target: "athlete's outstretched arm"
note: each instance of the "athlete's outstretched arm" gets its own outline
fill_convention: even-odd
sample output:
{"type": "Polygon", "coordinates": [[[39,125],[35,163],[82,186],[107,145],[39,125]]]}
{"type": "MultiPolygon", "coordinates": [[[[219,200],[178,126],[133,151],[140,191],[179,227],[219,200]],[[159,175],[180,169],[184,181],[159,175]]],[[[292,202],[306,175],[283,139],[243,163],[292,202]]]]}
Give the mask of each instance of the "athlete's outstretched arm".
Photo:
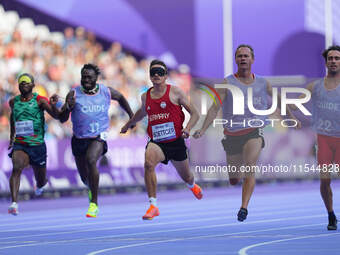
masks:
{"type": "Polygon", "coordinates": [[[186,126],[182,131],[182,137],[184,138],[188,138],[190,134],[191,129],[194,127],[199,119],[199,115],[197,110],[194,106],[188,99],[184,92],[180,89],[176,87],[171,87],[171,88],[176,95],[176,97],[178,100],[178,104],[182,106],[187,110],[190,115],[190,118],[186,126]]]}
{"type": "Polygon", "coordinates": [[[111,93],[111,99],[114,100],[118,101],[119,105],[126,111],[130,118],[130,119],[133,117],[133,113],[129,104],[125,97],[118,91],[110,87],[108,87],[111,93]]]}
{"type": "Polygon", "coordinates": [[[65,101],[65,103],[62,107],[60,112],[59,113],[59,119],[61,123],[62,123],[66,122],[69,118],[70,114],[74,107],[75,103],[75,92],[76,91],[72,90],[67,94],[65,101]]]}
{"type": "Polygon", "coordinates": [[[141,97],[142,105],[141,107],[133,116],[122,128],[120,133],[126,133],[129,128],[133,128],[136,124],[138,122],[144,118],[147,114],[145,110],[146,94],[147,93],[143,93],[141,97]]]}
{"type": "Polygon", "coordinates": [[[55,100],[57,99],[57,95],[53,95],[51,98],[51,103],[48,102],[48,99],[44,98],[40,98],[38,102],[39,107],[40,107],[44,110],[50,114],[50,116],[56,119],[59,119],[60,111],[60,110],[55,107],[56,102],[55,100]]]}
{"type": "Polygon", "coordinates": [[[11,149],[13,145],[15,136],[15,125],[13,115],[14,98],[12,98],[11,100],[10,98],[9,104],[11,109],[10,120],[10,139],[8,149],[11,149]]]}
{"type": "MultiPolygon", "coordinates": [[[[312,82],[310,83],[306,86],[306,89],[310,91],[312,94],[315,84],[316,83],[312,82]]],[[[297,105],[292,105],[290,106],[293,111],[294,109],[294,111],[298,109],[296,106],[297,105]]],[[[299,97],[299,99],[302,99],[306,97],[306,96],[305,94],[301,94],[299,97]]]]}
{"type": "MultiPolygon", "coordinates": [[[[197,139],[204,135],[204,134],[213,121],[216,117],[218,112],[221,107],[221,104],[219,100],[215,97],[215,101],[217,102],[217,106],[216,104],[212,104],[208,111],[202,126],[201,129],[198,130],[194,133],[193,137],[197,139]]],[[[217,92],[220,96],[222,102],[223,102],[227,94],[227,90],[225,89],[216,89],[217,92]]]]}

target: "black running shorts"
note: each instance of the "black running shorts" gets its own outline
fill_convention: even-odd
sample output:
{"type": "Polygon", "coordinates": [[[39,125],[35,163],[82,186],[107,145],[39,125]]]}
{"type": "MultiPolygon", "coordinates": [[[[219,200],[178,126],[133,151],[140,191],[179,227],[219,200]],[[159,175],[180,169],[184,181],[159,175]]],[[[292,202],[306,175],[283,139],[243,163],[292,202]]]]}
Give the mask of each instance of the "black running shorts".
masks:
{"type": "Polygon", "coordinates": [[[78,156],[85,156],[88,148],[91,142],[95,140],[96,140],[103,143],[103,155],[106,153],[108,149],[107,142],[101,139],[100,138],[99,136],[94,138],[84,138],[80,139],[73,136],[71,142],[72,152],[75,157],[78,156]]]}
{"type": "Polygon", "coordinates": [[[262,137],[262,148],[264,148],[265,144],[265,142],[262,133],[262,129],[257,128],[249,133],[244,135],[236,136],[225,135],[224,139],[221,141],[225,151],[226,151],[227,155],[233,155],[240,154],[243,152],[243,148],[246,143],[251,139],[262,137]]]}
{"type": "Polygon", "coordinates": [[[149,143],[153,143],[158,145],[161,149],[165,156],[165,160],[161,162],[164,164],[168,164],[168,160],[182,161],[187,159],[187,147],[186,147],[184,139],[181,137],[176,140],[171,142],[165,143],[153,142],[155,141],[150,140],[146,146],[146,149],[149,143]]]}

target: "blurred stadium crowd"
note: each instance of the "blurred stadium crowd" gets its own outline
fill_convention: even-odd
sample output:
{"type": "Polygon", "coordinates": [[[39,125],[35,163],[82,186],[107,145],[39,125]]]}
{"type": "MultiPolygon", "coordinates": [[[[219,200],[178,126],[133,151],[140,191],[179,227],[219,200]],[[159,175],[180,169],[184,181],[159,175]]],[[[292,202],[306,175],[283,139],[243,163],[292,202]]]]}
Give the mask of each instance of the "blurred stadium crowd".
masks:
{"type": "MultiPolygon", "coordinates": [[[[55,93],[59,95],[62,102],[70,89],[80,83],[80,69],[86,63],[93,63],[99,66],[101,73],[99,81],[120,91],[128,100],[134,112],[138,109],[140,102],[140,96],[150,85],[148,68],[151,57],[146,59],[138,59],[133,55],[124,50],[120,42],[113,42],[107,50],[97,41],[95,35],[81,27],[73,28],[68,26],[63,32],[50,32],[46,25],[35,25],[31,19],[19,17],[15,11],[5,11],[0,4],[0,117],[0,140],[9,139],[9,117],[10,111],[8,102],[11,97],[19,94],[16,77],[23,72],[31,73],[35,79],[35,91],[44,96],[48,97],[55,93]]],[[[173,85],[180,86],[184,91],[189,92],[192,79],[188,66],[181,64],[177,70],[170,70],[168,83],[173,85]]],[[[46,138],[54,137],[59,139],[73,135],[70,121],[64,124],[52,119],[46,114],[47,131],[46,138]]],[[[110,109],[111,126],[108,138],[114,138],[119,135],[120,129],[128,118],[119,107],[113,105],[110,109]]],[[[144,135],[145,122],[138,126],[133,132],[137,135],[144,135]]]]}

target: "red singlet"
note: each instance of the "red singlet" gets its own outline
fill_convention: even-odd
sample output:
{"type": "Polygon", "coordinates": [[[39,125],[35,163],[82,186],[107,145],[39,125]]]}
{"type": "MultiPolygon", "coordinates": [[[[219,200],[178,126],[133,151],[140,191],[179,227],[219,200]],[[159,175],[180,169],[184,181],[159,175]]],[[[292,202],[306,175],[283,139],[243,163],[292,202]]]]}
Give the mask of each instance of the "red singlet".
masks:
{"type": "Polygon", "coordinates": [[[150,94],[152,87],[147,92],[145,109],[147,113],[148,117],[148,123],[147,132],[149,136],[153,141],[158,142],[163,142],[165,143],[174,141],[179,138],[182,134],[183,124],[184,118],[184,114],[180,105],[173,104],[170,100],[170,93],[171,85],[167,85],[166,93],[160,98],[156,99],[152,99],[150,94]]]}

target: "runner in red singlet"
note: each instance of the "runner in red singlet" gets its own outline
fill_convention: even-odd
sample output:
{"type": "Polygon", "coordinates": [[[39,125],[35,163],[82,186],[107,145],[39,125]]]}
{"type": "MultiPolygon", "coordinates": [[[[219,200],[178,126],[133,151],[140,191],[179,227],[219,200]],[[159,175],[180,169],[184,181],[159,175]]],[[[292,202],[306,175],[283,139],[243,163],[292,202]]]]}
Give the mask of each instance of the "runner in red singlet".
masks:
{"type": "Polygon", "coordinates": [[[189,137],[191,128],[195,125],[198,120],[199,116],[197,111],[187,98],[182,90],[174,86],[166,85],[167,73],[167,66],[161,61],[157,60],[153,60],[150,65],[150,75],[153,87],[141,96],[142,106],[130,120],[126,124],[122,129],[120,133],[126,133],[129,128],[133,126],[147,115],[148,117],[148,123],[147,132],[150,139],[146,147],[145,158],[145,183],[149,198],[150,206],[143,218],[145,220],[150,220],[159,215],[159,211],[156,202],[156,189],[157,183],[155,171],[155,167],[160,163],[167,164],[170,160],[183,180],[191,190],[197,199],[201,199],[203,194],[201,189],[194,181],[194,177],[189,168],[189,162],[187,156],[187,150],[184,139],[189,137]],[[186,127],[183,129],[184,114],[182,110],[182,105],[190,114],[190,119],[186,127]]]}

